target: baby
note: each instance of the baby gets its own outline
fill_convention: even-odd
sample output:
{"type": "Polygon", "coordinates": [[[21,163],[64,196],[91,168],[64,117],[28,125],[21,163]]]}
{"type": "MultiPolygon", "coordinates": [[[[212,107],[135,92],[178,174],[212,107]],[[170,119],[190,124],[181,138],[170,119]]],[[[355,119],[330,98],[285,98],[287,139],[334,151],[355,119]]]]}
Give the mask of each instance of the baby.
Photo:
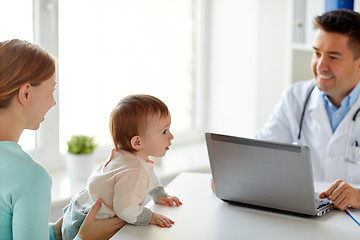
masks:
{"type": "Polygon", "coordinates": [[[130,95],[121,100],[111,113],[110,122],[110,130],[115,147],[111,152],[109,159],[94,171],[89,178],[87,189],[74,196],[70,203],[65,209],[62,229],[63,239],[74,239],[88,211],[99,197],[104,201],[95,218],[101,219],[116,216],[133,225],[144,225],[151,224],[169,228],[174,222],[165,216],[153,212],[143,205],[146,197],[149,193],[155,203],[168,206],[178,206],[182,205],[178,198],[166,194],[153,170],[154,162],[149,160],[149,156],[158,157],[164,156],[169,148],[173,136],[170,132],[171,117],[167,107],[161,100],[149,95],[130,95]]]}

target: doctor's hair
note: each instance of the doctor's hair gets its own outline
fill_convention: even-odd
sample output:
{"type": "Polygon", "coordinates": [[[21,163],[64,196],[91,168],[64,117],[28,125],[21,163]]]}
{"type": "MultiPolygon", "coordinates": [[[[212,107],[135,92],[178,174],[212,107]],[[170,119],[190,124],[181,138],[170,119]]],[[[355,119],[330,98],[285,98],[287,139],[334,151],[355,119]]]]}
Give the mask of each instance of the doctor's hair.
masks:
{"type": "Polygon", "coordinates": [[[137,95],[130,95],[122,99],[115,107],[111,112],[110,121],[110,132],[116,149],[118,150],[122,149],[133,153],[137,151],[131,146],[131,139],[135,136],[142,136],[145,132],[147,127],[147,123],[150,118],[159,116],[161,118],[165,118],[170,114],[168,109],[166,105],[162,101],[155,97],[149,95],[139,94],[137,95]]]}
{"type": "Polygon", "coordinates": [[[323,14],[314,18],[314,24],[316,28],[323,30],[327,32],[337,33],[345,35],[349,37],[348,45],[349,49],[353,52],[354,58],[356,61],[360,56],[360,14],[354,11],[347,9],[339,9],[327,12],[323,14]]]}
{"type": "Polygon", "coordinates": [[[23,40],[15,39],[0,42],[0,109],[8,107],[11,101],[23,84],[29,83],[33,86],[37,86],[51,77],[56,72],[56,62],[54,58],[39,46],[23,40]]]}

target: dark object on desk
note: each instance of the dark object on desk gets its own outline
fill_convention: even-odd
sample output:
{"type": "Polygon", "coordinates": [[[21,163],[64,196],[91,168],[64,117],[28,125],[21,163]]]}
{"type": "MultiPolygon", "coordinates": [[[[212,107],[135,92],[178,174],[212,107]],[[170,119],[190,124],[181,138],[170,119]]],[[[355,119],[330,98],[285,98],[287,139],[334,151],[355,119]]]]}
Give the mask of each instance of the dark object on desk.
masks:
{"type": "Polygon", "coordinates": [[[222,200],[225,202],[231,205],[235,205],[235,206],[247,208],[261,211],[265,211],[273,213],[289,215],[297,217],[308,218],[317,218],[317,216],[315,215],[310,215],[296,212],[283,210],[279,209],[272,208],[256,205],[249,204],[238,202],[231,201],[227,200],[222,200]]]}
{"type": "Polygon", "coordinates": [[[314,185],[310,152],[309,147],[244,138],[222,135],[210,133],[206,133],[206,140],[216,196],[223,200],[248,204],[285,211],[314,216],[322,216],[333,208],[333,205],[330,201],[321,199],[317,204],[314,189],[314,185]]]}
{"type": "Polygon", "coordinates": [[[222,200],[225,202],[231,205],[235,205],[235,206],[247,208],[261,211],[265,211],[273,213],[289,215],[301,217],[308,218],[315,218],[315,216],[311,215],[304,214],[293,212],[277,209],[271,208],[255,205],[243,203],[231,201],[226,200],[222,200]]]}

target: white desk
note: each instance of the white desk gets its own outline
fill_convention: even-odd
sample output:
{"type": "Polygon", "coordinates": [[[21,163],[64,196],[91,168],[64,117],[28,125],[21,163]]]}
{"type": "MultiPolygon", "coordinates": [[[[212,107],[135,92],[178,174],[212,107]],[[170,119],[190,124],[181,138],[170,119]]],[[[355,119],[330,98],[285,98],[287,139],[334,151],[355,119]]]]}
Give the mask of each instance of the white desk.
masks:
{"type": "Polygon", "coordinates": [[[182,206],[173,208],[157,205],[152,202],[147,203],[147,207],[172,219],[176,222],[172,227],[167,229],[152,225],[144,226],[140,226],[126,225],[113,236],[112,240],[132,240],[145,239],[168,240],[184,240],[196,239],[217,240],[240,239],[293,239],[359,239],[360,235],[360,229],[356,223],[347,216],[345,212],[336,209],[329,213],[321,217],[308,218],[237,206],[228,204],[217,198],[210,188],[210,174],[192,173],[181,173],[166,187],[166,191],[171,195],[175,195],[183,202],[182,206]]]}

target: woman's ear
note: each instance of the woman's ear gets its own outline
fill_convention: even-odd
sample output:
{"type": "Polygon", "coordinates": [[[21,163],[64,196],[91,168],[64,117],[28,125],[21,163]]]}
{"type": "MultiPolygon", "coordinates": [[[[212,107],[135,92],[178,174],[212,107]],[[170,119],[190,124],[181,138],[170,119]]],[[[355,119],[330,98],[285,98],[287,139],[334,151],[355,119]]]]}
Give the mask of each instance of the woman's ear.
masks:
{"type": "Polygon", "coordinates": [[[26,83],[24,84],[19,88],[18,95],[17,94],[19,102],[23,105],[24,105],[24,106],[28,104],[29,100],[29,96],[31,87],[31,85],[30,83],[26,83]]]}
{"type": "Polygon", "coordinates": [[[135,136],[131,138],[131,144],[132,148],[136,150],[140,150],[142,147],[141,137],[139,136],[135,136]]]}

